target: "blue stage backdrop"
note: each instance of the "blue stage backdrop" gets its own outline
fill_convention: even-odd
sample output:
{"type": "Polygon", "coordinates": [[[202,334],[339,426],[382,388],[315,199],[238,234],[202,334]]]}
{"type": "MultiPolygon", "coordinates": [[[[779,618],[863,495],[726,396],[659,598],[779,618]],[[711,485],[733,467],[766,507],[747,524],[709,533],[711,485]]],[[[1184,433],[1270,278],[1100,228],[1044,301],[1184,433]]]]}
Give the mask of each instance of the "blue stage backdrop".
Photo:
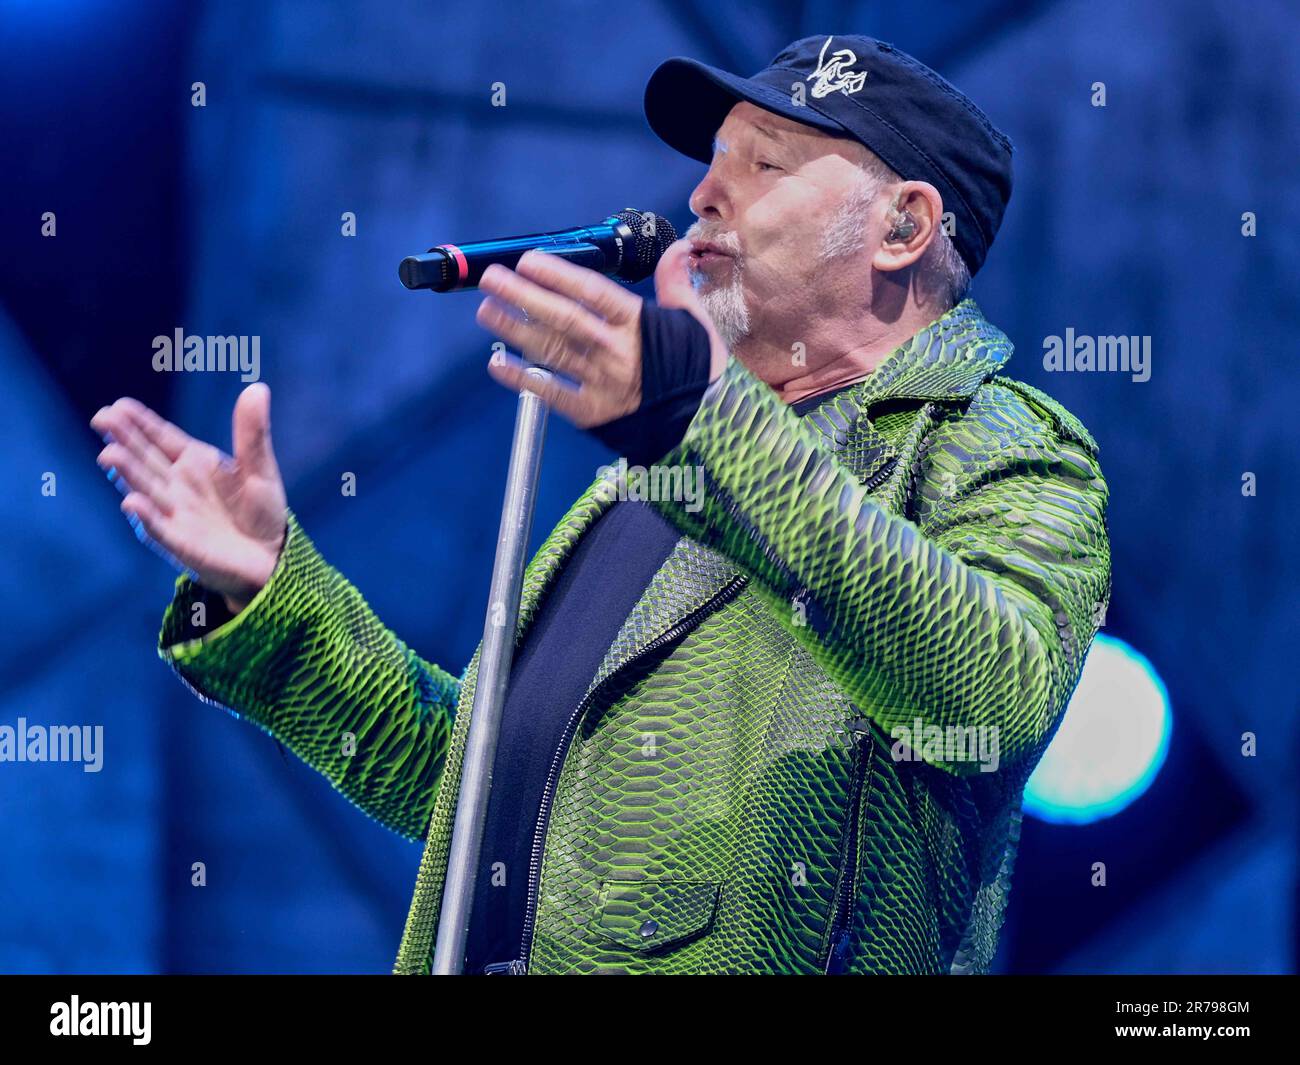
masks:
{"type": "MultiPolygon", "coordinates": [[[[1014,140],[1016,183],[1006,222],[971,295],[1018,346],[1007,373],[1053,393],[1096,435],[1110,488],[1115,590],[1104,631],[1143,654],[1166,685],[1173,724],[1168,755],[1149,789],[1119,814],[1083,825],[1027,820],[997,970],[1005,972],[1287,972],[1296,969],[1296,482],[1300,234],[1298,9],[1284,0],[1196,3],[738,3],[346,3],[0,2],[0,139],[6,147],[0,174],[0,407],[5,431],[0,724],[102,725],[101,766],[0,763],[0,970],[24,972],[387,972],[395,954],[420,851],[367,819],[267,736],[190,696],[156,655],[157,628],[174,573],[136,542],[93,458],[102,444],[85,423],[100,405],[134,394],[194,433],[227,448],[237,375],[155,373],[155,335],[256,335],[291,505],[326,557],[359,587],[384,621],[423,655],[458,674],[480,633],[515,403],[485,375],[490,338],[473,323],[476,298],[407,292],[396,281],[397,261],[434,243],[581,224],[630,205],[688,224],[687,196],[705,168],[667,150],[645,126],[640,101],[649,71],[671,54],[754,72],[791,38],[819,32],[866,32],[917,55],[966,90],[1014,140]],[[1069,332],[1150,338],[1146,373],[1053,372],[1044,348],[1069,332]],[[1109,886],[1092,886],[1093,863],[1106,862],[1109,886]]],[[[609,455],[557,418],[547,441],[536,545],[609,455]]]]}

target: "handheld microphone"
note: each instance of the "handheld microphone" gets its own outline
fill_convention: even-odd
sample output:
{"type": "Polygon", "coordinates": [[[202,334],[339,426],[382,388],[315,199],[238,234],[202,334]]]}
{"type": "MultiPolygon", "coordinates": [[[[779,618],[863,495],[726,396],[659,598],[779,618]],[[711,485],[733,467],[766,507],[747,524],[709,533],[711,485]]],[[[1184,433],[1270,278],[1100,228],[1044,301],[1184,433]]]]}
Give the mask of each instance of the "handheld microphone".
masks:
{"type": "Polygon", "coordinates": [[[661,216],[628,208],[593,226],[462,244],[441,244],[424,254],[405,257],[399,265],[399,278],[407,289],[429,289],[440,292],[474,289],[487,267],[495,262],[513,268],[525,252],[537,248],[631,284],[651,276],[661,256],[678,237],[672,224],[661,216]]]}

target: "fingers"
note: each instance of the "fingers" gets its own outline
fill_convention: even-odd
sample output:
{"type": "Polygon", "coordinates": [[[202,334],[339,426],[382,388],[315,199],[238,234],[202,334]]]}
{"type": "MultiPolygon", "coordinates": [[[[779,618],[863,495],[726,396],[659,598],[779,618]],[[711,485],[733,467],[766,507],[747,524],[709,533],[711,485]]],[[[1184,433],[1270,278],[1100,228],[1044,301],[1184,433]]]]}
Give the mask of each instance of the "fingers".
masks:
{"type": "Polygon", "coordinates": [[[106,442],[120,444],[142,469],[156,479],[165,479],[170,463],[160,450],[147,438],[120,402],[112,407],[103,409],[92,419],[92,425],[96,426],[106,442]]]}
{"type": "MultiPolygon", "coordinates": [[[[171,462],[143,427],[148,415],[161,424],[160,419],[136,400],[124,398],[108,407],[102,408],[91,418],[91,424],[108,443],[95,460],[124,495],[135,490],[148,495],[156,506],[169,513],[171,508],[168,489],[171,462]]],[[[158,438],[169,440],[164,431],[158,438]]],[[[159,435],[159,427],[155,424],[153,431],[159,435]]]]}
{"type": "Polygon", "coordinates": [[[277,468],[272,448],[270,432],[270,389],[264,382],[257,382],[248,386],[237,399],[232,418],[232,436],[235,459],[243,471],[266,476],[276,476],[277,468]]]}
{"type": "Polygon", "coordinates": [[[729,356],[729,352],[691,279],[689,260],[692,241],[683,238],[670,245],[658,263],[655,273],[656,302],[662,307],[687,310],[709,333],[711,353],[710,362],[710,381],[715,380],[724,370],[729,356]]]}
{"type": "Polygon", "coordinates": [[[584,305],[612,325],[622,325],[636,320],[642,302],[640,298],[615,282],[590,269],[584,268],[554,255],[534,250],[522,256],[514,272],[540,286],[584,305]]]}
{"type": "Polygon", "coordinates": [[[564,382],[552,374],[539,375],[529,373],[530,369],[535,370],[528,362],[508,353],[500,353],[493,356],[488,363],[489,374],[499,383],[515,392],[526,389],[540,396],[548,406],[582,426],[581,419],[586,410],[580,388],[564,382]]]}
{"type": "Polygon", "coordinates": [[[657,302],[660,306],[687,310],[709,330],[712,338],[716,337],[716,330],[711,318],[705,309],[701,297],[691,280],[689,264],[691,241],[683,238],[670,245],[658,263],[654,276],[657,302]]]}
{"type": "Polygon", "coordinates": [[[698,296],[690,280],[689,259],[692,241],[683,238],[671,244],[661,257],[656,267],[654,276],[657,302],[662,306],[678,307],[686,309],[698,301],[698,296]]]}
{"type": "Polygon", "coordinates": [[[120,506],[136,534],[141,540],[150,539],[160,543],[163,533],[162,514],[151,500],[142,493],[133,491],[127,494],[120,506]]]}
{"type": "Polygon", "coordinates": [[[125,493],[136,492],[145,494],[167,513],[171,512],[166,478],[151,470],[148,463],[120,442],[112,441],[101,451],[96,460],[97,464],[105,470],[117,488],[125,493]]]}
{"type": "Polygon", "coordinates": [[[164,516],[149,498],[138,492],[131,492],[123,500],[120,507],[138,539],[150,547],[176,569],[189,568],[180,562],[169,526],[164,520],[164,516]]]}
{"type": "Polygon", "coordinates": [[[557,294],[503,267],[493,265],[484,274],[478,286],[489,294],[478,309],[476,320],[485,328],[528,355],[534,361],[562,371],[579,380],[597,379],[609,373],[602,356],[613,346],[608,324],[567,296],[557,294]],[[524,311],[522,316],[511,313],[511,307],[524,311]]]}
{"type": "Polygon", "coordinates": [[[192,438],[173,424],[165,420],[145,405],[130,397],[123,397],[110,406],[102,409],[91,419],[91,426],[103,433],[102,425],[105,420],[116,423],[124,416],[127,421],[135,426],[152,445],[158,449],[168,462],[175,461],[192,438]]]}

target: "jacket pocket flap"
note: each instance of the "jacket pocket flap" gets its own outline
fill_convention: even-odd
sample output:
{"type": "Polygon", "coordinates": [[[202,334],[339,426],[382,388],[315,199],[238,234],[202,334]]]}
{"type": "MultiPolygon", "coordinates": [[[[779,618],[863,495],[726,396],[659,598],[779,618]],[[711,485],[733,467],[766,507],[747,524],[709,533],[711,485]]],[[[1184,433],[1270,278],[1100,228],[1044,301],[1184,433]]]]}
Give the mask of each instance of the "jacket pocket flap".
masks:
{"type": "Polygon", "coordinates": [[[673,880],[605,880],[601,887],[599,929],[605,937],[625,948],[640,953],[651,953],[705,933],[714,921],[722,886],[720,882],[673,880]]]}

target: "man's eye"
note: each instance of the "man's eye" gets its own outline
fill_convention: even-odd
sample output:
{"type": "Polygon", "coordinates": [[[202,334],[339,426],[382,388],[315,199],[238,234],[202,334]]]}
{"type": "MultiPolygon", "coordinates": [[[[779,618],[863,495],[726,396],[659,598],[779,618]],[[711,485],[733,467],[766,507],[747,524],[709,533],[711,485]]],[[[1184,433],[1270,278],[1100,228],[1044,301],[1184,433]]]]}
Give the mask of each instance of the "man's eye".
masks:
{"type": "Polygon", "coordinates": [[[758,161],[756,164],[760,170],[780,170],[780,167],[765,161],[758,161]]]}

